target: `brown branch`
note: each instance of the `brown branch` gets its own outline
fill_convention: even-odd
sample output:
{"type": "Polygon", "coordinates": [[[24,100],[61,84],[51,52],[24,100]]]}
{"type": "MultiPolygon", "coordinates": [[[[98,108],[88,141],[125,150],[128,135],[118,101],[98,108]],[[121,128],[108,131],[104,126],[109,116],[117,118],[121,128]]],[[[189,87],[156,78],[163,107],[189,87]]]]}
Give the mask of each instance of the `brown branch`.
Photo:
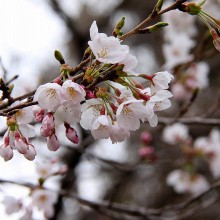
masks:
{"type": "MultiPolygon", "coordinates": [[[[213,118],[209,118],[208,120],[208,118],[196,117],[190,117],[186,118],[179,118],[175,121],[178,122],[191,125],[197,125],[195,124],[202,125],[219,126],[220,124],[220,119],[213,118]]],[[[164,117],[159,117],[158,121],[160,125],[161,124],[167,125],[172,123],[173,119],[174,118],[164,117]]]]}
{"type": "Polygon", "coordinates": [[[196,88],[193,93],[191,97],[188,102],[188,103],[185,104],[180,110],[179,114],[174,118],[172,123],[174,123],[178,121],[178,119],[185,115],[189,110],[191,106],[192,106],[197,97],[199,92],[199,88],[196,88]]]}
{"type": "Polygon", "coordinates": [[[118,39],[123,40],[131,36],[139,33],[139,29],[143,28],[146,24],[150,22],[155,18],[158,16],[163,14],[169,11],[174,10],[179,8],[181,4],[185,2],[187,0],[177,0],[177,1],[168,7],[161,11],[157,13],[156,14],[154,9],[151,14],[143,21],[130,31],[123,35],[118,39]]]}
{"type": "MultiPolygon", "coordinates": [[[[165,216],[169,215],[169,219],[176,219],[178,215],[178,219],[182,219],[193,214],[192,210],[195,211],[201,207],[201,206],[205,206],[213,204],[213,203],[217,198],[212,199],[207,202],[207,197],[213,197],[213,194],[210,194],[214,191],[218,191],[220,188],[220,181],[217,181],[206,191],[195,197],[191,198],[185,202],[177,205],[171,205],[156,209],[123,204],[119,203],[112,203],[109,201],[100,201],[98,202],[84,199],[76,194],[74,193],[70,193],[64,190],[56,191],[58,194],[77,200],[81,204],[91,208],[98,211],[109,210],[115,212],[126,214],[132,216],[136,216],[143,217],[146,219],[155,220],[168,219],[165,216]]],[[[32,184],[24,182],[17,182],[12,180],[8,180],[0,179],[0,183],[8,183],[28,187],[32,189],[39,186],[32,184]]],[[[45,188],[49,191],[50,189],[45,188]]]]}
{"type": "Polygon", "coordinates": [[[20,109],[34,105],[36,105],[39,103],[36,101],[31,101],[33,102],[28,102],[20,104],[15,106],[2,111],[0,111],[0,116],[6,116],[15,114],[19,109],[20,109]]]}
{"type": "Polygon", "coordinates": [[[0,59],[0,66],[3,72],[3,79],[5,82],[6,78],[8,72],[5,67],[2,61],[1,56],[0,59]]]}

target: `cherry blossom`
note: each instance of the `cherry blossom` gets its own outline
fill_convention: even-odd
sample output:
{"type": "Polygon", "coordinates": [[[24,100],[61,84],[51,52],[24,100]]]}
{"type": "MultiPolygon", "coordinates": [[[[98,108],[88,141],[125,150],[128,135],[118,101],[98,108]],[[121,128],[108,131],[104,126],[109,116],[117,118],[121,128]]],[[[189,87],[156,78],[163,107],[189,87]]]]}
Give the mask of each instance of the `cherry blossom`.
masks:
{"type": "Polygon", "coordinates": [[[111,138],[112,143],[122,142],[123,141],[130,136],[130,134],[129,130],[119,127],[119,126],[117,121],[113,121],[115,122],[112,122],[110,135],[110,140],[111,138]]]}
{"type": "Polygon", "coordinates": [[[17,122],[17,123],[21,124],[25,124],[29,123],[33,121],[33,114],[32,107],[27,107],[25,108],[24,108],[20,110],[17,111],[15,115],[17,122]]]}
{"type": "Polygon", "coordinates": [[[194,148],[203,152],[207,154],[210,156],[209,160],[208,160],[211,172],[215,178],[219,178],[220,176],[219,164],[220,162],[220,134],[219,130],[215,129],[213,129],[210,133],[208,137],[201,137],[197,138],[194,142],[194,148]]]}
{"type": "Polygon", "coordinates": [[[166,126],[164,130],[163,131],[163,135],[162,133],[163,140],[167,143],[174,145],[183,142],[187,142],[190,138],[189,134],[189,130],[188,127],[183,124],[177,123],[174,124],[169,126],[166,126]]]}
{"type": "Polygon", "coordinates": [[[81,109],[82,113],[81,117],[80,124],[84,129],[89,130],[87,129],[91,130],[93,126],[93,122],[95,121],[98,116],[100,116],[100,111],[103,106],[103,101],[101,99],[97,99],[93,98],[95,99],[90,99],[88,100],[83,104],[81,109]]]}
{"type": "Polygon", "coordinates": [[[20,200],[15,198],[11,196],[5,196],[2,202],[3,205],[4,203],[5,208],[5,212],[9,215],[15,213],[17,213],[22,207],[21,201],[20,200]]]}
{"type": "Polygon", "coordinates": [[[103,63],[112,64],[118,63],[125,59],[129,51],[129,49],[127,45],[121,45],[121,43],[119,39],[112,36],[108,37],[106,34],[102,33],[98,33],[98,28],[96,22],[97,21],[94,21],[91,26],[90,31],[90,35],[91,39],[88,43],[91,49],[97,60],[103,63]]]}
{"type": "Polygon", "coordinates": [[[173,96],[172,93],[167,90],[160,90],[155,93],[151,95],[152,92],[150,88],[148,88],[142,91],[142,92],[149,95],[150,96],[150,100],[147,102],[145,107],[146,111],[146,117],[152,127],[154,127],[157,125],[158,121],[157,114],[156,116],[155,112],[167,109],[168,108],[171,106],[171,103],[169,99],[170,98],[173,96]]]}
{"type": "Polygon", "coordinates": [[[70,125],[74,125],[80,121],[81,117],[81,105],[79,104],[73,104],[70,102],[65,102],[59,107],[55,113],[56,122],[54,123],[59,124],[61,124],[65,122],[69,123],[70,125]]]}
{"type": "Polygon", "coordinates": [[[108,139],[110,137],[111,127],[111,120],[109,116],[105,115],[99,115],[101,116],[97,117],[92,126],[92,128],[91,132],[94,138],[97,139],[108,139]]]}
{"type": "Polygon", "coordinates": [[[35,165],[36,171],[37,173],[40,178],[45,179],[52,175],[54,172],[54,164],[50,161],[44,160],[46,161],[37,161],[36,163],[36,167],[35,165]]]}
{"type": "Polygon", "coordinates": [[[123,70],[124,72],[133,74],[135,73],[134,70],[137,66],[138,62],[138,61],[136,57],[130,54],[129,54],[120,62],[119,63],[119,64],[123,64],[124,65],[123,70]]]}
{"type": "Polygon", "coordinates": [[[160,90],[168,89],[169,88],[169,84],[174,77],[169,72],[165,71],[166,72],[158,72],[153,75],[152,84],[151,82],[151,87],[152,93],[154,93],[160,90]]]}
{"type": "Polygon", "coordinates": [[[50,191],[42,189],[37,189],[32,192],[32,194],[33,204],[38,208],[44,212],[45,217],[47,217],[48,218],[53,216],[54,212],[54,208],[53,206],[57,200],[57,193],[50,191]]]}
{"type": "Polygon", "coordinates": [[[144,121],[144,120],[146,117],[146,112],[145,108],[143,104],[143,101],[139,100],[127,100],[129,101],[122,102],[119,106],[116,113],[116,116],[119,127],[121,127],[124,129],[135,131],[136,130],[140,127],[140,120],[144,121]]]}
{"type": "Polygon", "coordinates": [[[71,81],[72,80],[68,80],[64,82],[62,86],[59,95],[60,93],[60,99],[62,103],[67,102],[65,101],[71,102],[72,105],[77,104],[78,104],[85,99],[86,93],[84,89],[78,84],[71,81]]]}
{"type": "Polygon", "coordinates": [[[181,33],[183,34],[179,34],[177,38],[176,36],[171,43],[165,43],[163,46],[163,50],[164,56],[166,59],[165,68],[170,69],[178,65],[189,61],[192,60],[193,56],[189,54],[190,49],[192,49],[195,44],[193,40],[192,39],[188,37],[188,35],[181,33]]]}
{"type": "Polygon", "coordinates": [[[195,196],[200,194],[209,189],[209,184],[207,180],[202,175],[198,174],[196,174],[192,176],[187,172],[182,170],[175,170],[168,174],[167,179],[167,181],[166,179],[168,185],[173,187],[176,192],[179,193],[190,193],[195,196]]]}
{"type": "Polygon", "coordinates": [[[60,94],[61,86],[56,83],[47,83],[45,84],[40,86],[37,90],[34,96],[34,100],[37,101],[38,101],[39,105],[42,109],[45,109],[49,111],[53,111],[57,109],[57,108],[60,104],[60,94]]]}

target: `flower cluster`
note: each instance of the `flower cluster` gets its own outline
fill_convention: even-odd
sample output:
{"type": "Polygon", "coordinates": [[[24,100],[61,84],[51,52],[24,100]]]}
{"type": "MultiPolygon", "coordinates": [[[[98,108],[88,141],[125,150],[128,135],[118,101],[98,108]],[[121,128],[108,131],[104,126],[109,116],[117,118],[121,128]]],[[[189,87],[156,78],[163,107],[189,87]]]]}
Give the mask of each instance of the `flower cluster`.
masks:
{"type": "Polygon", "coordinates": [[[4,136],[4,142],[5,143],[0,146],[0,156],[4,158],[5,162],[6,161],[10,160],[13,156],[14,155],[13,151],[16,150],[21,154],[23,154],[25,158],[29,160],[33,160],[34,159],[36,155],[36,151],[33,145],[29,143],[29,140],[27,139],[35,136],[34,126],[27,124],[30,123],[33,119],[32,109],[29,107],[23,109],[16,112],[13,116],[9,116],[7,119],[7,124],[8,128],[4,136]]]}
{"type": "Polygon", "coordinates": [[[148,120],[151,126],[156,126],[158,122],[157,115],[154,113],[168,108],[172,105],[169,99],[173,95],[167,90],[170,82],[174,77],[167,72],[158,72],[151,76],[144,74],[136,74],[133,69],[137,66],[137,59],[129,53],[129,47],[121,44],[121,42],[118,38],[101,33],[98,32],[96,22],[93,22],[90,31],[91,41],[88,42],[91,50],[90,53],[91,58],[90,65],[84,68],[83,80],[80,83],[75,81],[68,73],[62,74],[61,78],[58,82],[48,83],[39,87],[36,92],[34,98],[38,102],[41,109],[35,114],[38,121],[42,121],[41,131],[41,135],[47,138],[47,142],[49,150],[57,150],[59,147],[59,142],[56,135],[56,124],[63,123],[66,129],[66,137],[74,143],[78,143],[78,137],[76,131],[72,126],[79,122],[84,129],[90,130],[95,139],[104,139],[111,138],[113,143],[123,141],[130,135],[130,131],[136,131],[140,126],[140,121],[144,122],[148,120]],[[96,86],[88,89],[88,85],[95,80],[106,77],[105,86],[96,86]],[[150,85],[148,88],[144,88],[140,83],[132,78],[133,77],[141,77],[150,81],[150,85]]]}
{"type": "Polygon", "coordinates": [[[62,86],[56,83],[48,83],[43,85],[38,88],[35,94],[34,99],[38,101],[40,108],[38,111],[35,111],[35,117],[38,122],[42,122],[40,133],[42,136],[47,138],[47,143],[48,149],[52,151],[56,151],[60,146],[60,144],[56,134],[56,126],[63,124],[66,129],[66,136],[69,140],[75,144],[77,144],[79,140],[76,130],[72,126],[80,121],[81,111],[81,107],[80,103],[85,99],[86,94],[84,89],[78,84],[70,80],[66,80],[62,85],[62,86]]]}
{"type": "Polygon", "coordinates": [[[198,160],[202,161],[205,160],[209,167],[212,174],[215,179],[220,177],[219,167],[220,161],[220,133],[217,129],[213,129],[210,133],[209,137],[200,137],[194,140],[190,136],[188,127],[179,123],[177,123],[172,125],[165,128],[163,132],[163,140],[167,143],[172,145],[177,144],[181,147],[184,157],[182,168],[175,170],[168,174],[167,179],[167,184],[173,187],[177,193],[190,193],[194,195],[201,193],[209,188],[209,183],[203,175],[198,173],[197,168],[198,160]]]}
{"type": "Polygon", "coordinates": [[[39,178],[39,186],[31,186],[30,184],[30,189],[28,195],[21,198],[17,198],[13,196],[9,195],[5,195],[3,199],[2,203],[5,207],[5,212],[9,215],[16,213],[20,216],[19,219],[22,220],[26,220],[35,219],[37,214],[41,216],[37,219],[49,218],[53,217],[54,213],[54,205],[57,201],[58,193],[44,188],[44,182],[52,176],[58,176],[64,174],[67,170],[66,166],[59,163],[57,159],[53,159],[49,161],[47,160],[37,161],[36,166],[36,171],[39,178]]]}
{"type": "Polygon", "coordinates": [[[197,29],[195,25],[195,17],[191,16],[179,11],[171,11],[170,13],[166,13],[162,16],[163,20],[169,23],[169,27],[165,29],[164,33],[165,35],[165,42],[163,46],[164,57],[166,62],[164,66],[172,72],[173,70],[177,76],[175,82],[171,88],[173,94],[175,99],[182,101],[189,99],[194,90],[198,88],[202,89],[206,88],[209,84],[208,76],[209,70],[209,65],[205,62],[198,62],[194,61],[196,57],[190,52],[194,47],[196,43],[195,41],[195,37],[197,33],[197,29]],[[180,70],[174,71],[178,66],[181,66],[180,70]]]}

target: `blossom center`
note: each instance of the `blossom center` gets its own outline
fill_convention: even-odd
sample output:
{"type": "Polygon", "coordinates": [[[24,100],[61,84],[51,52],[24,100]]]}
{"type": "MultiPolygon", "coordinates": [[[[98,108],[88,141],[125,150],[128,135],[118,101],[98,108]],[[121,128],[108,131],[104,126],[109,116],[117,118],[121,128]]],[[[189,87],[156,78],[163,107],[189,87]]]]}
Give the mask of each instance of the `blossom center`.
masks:
{"type": "Polygon", "coordinates": [[[107,58],[109,51],[110,51],[108,47],[106,46],[102,48],[99,53],[97,53],[99,58],[107,58]]]}
{"type": "Polygon", "coordinates": [[[50,88],[50,89],[47,90],[46,95],[46,96],[50,96],[50,98],[52,98],[56,97],[57,94],[55,89],[50,88]]]}
{"type": "Polygon", "coordinates": [[[125,106],[123,110],[124,114],[130,119],[132,117],[133,113],[133,111],[129,108],[125,106]]]}
{"type": "Polygon", "coordinates": [[[77,93],[74,89],[75,88],[69,87],[68,86],[67,91],[69,95],[72,99],[76,97],[77,93]]]}
{"type": "Polygon", "coordinates": [[[47,196],[45,195],[40,195],[39,197],[39,201],[42,203],[46,202],[47,200],[47,196]]]}

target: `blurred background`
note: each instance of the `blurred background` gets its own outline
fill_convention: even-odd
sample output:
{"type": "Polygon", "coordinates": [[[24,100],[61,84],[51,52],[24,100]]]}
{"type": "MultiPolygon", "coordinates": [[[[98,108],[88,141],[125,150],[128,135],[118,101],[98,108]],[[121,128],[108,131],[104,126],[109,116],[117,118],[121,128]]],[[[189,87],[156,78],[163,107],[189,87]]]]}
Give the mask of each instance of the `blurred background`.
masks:
{"type": "MultiPolygon", "coordinates": [[[[67,165],[69,169],[65,175],[58,178],[52,177],[48,182],[48,187],[64,190],[69,193],[74,193],[87,200],[94,202],[106,200],[110,204],[115,202],[138,207],[160,209],[161,207],[175,205],[188,200],[193,194],[190,189],[181,192],[172,188],[167,182],[167,177],[170,172],[176,169],[185,169],[187,153],[186,146],[193,147],[193,142],[197,137],[208,136],[214,126],[209,125],[189,125],[188,142],[170,144],[163,135],[165,125],[161,124],[154,128],[150,128],[148,124],[143,124],[139,132],[133,132],[128,140],[122,143],[112,144],[110,140],[104,140],[94,141],[90,134],[78,127],[82,144],[75,146],[63,139],[62,149],[55,153],[48,152],[44,139],[38,137],[32,141],[36,147],[39,153],[36,160],[58,157],[62,163],[67,165]]],[[[1,76],[9,80],[15,75],[20,75],[15,82],[14,96],[18,96],[36,89],[38,85],[48,82],[59,75],[59,64],[53,56],[55,50],[60,50],[64,56],[67,63],[72,67],[76,66],[81,60],[89,38],[89,29],[93,21],[96,20],[100,32],[111,35],[115,25],[124,15],[125,23],[124,32],[129,31],[149,15],[157,1],[121,0],[0,0],[0,23],[1,31],[0,40],[1,76]]],[[[220,114],[219,108],[220,62],[220,56],[217,51],[213,49],[211,36],[207,35],[207,28],[202,22],[178,11],[173,15],[160,17],[154,22],[162,20],[171,24],[164,30],[160,30],[152,34],[131,36],[122,43],[129,45],[131,53],[136,56],[139,62],[136,72],[150,74],[167,69],[176,76],[171,90],[174,95],[171,108],[159,115],[165,117],[189,117],[200,116],[218,118],[220,114]],[[180,35],[181,31],[187,35],[180,35]]],[[[89,208],[86,204],[82,206],[79,201],[60,195],[55,206],[55,213],[51,220],[59,219],[72,220],[151,219],[143,216],[134,216],[124,213],[114,212],[94,206],[89,208]]],[[[14,159],[6,163],[0,158],[0,179],[37,183],[37,175],[35,169],[35,163],[24,160],[20,155],[15,155],[14,159]]],[[[216,192],[212,192],[215,199],[209,206],[204,208],[200,207],[199,212],[192,211],[188,216],[176,217],[176,219],[190,219],[194,220],[211,219],[220,219],[219,200],[216,192]]],[[[196,168],[196,172],[205,176],[210,185],[218,178],[212,176],[207,160],[197,160],[189,160],[196,168]]],[[[22,188],[9,184],[1,184],[1,199],[5,194],[16,195],[19,199],[23,194],[22,188]]],[[[215,17],[219,17],[220,4],[218,0],[208,0],[204,9],[215,17]]],[[[0,219],[19,219],[18,214],[6,215],[4,211],[4,206],[1,204],[0,219]]],[[[5,130],[4,119],[1,119],[1,133],[5,130]]],[[[34,219],[43,219],[39,212],[34,219]]],[[[174,2],[165,0],[163,4],[168,5],[174,2]]],[[[37,132],[41,126],[35,125],[37,132]]],[[[61,129],[60,138],[64,136],[61,129]]],[[[220,160],[216,167],[220,166],[220,160]]],[[[28,194],[24,188],[24,193],[28,194]]]]}

